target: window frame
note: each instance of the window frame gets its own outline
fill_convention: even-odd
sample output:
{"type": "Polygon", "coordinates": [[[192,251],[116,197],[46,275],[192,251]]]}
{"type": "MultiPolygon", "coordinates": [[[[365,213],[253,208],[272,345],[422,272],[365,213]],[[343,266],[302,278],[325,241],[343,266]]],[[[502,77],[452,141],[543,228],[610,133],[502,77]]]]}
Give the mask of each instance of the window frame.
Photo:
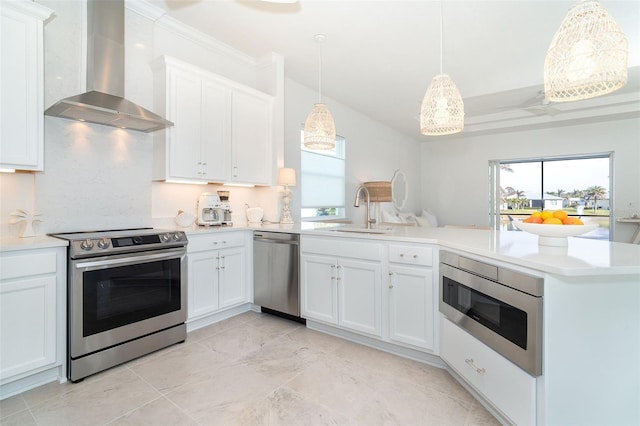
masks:
{"type": "MultiPolygon", "coordinates": [[[[500,165],[507,164],[545,162],[575,160],[587,159],[608,158],[609,162],[608,190],[610,219],[609,224],[609,241],[614,241],[614,235],[613,217],[612,213],[614,204],[614,152],[612,151],[585,154],[565,155],[523,158],[492,160],[489,161],[489,203],[488,207],[489,211],[490,225],[491,229],[500,230],[500,207],[501,203],[500,184],[500,165]]],[[[541,177],[541,196],[544,196],[544,170],[541,177]]]]}
{"type": "Polygon", "coordinates": [[[300,165],[301,183],[301,191],[304,191],[303,182],[304,172],[302,162],[302,152],[304,151],[312,154],[336,158],[342,160],[344,168],[342,178],[344,187],[342,205],[340,206],[328,206],[302,207],[302,200],[301,202],[300,213],[301,221],[306,222],[340,220],[346,219],[346,139],[338,134],[336,137],[336,145],[334,149],[325,151],[308,149],[304,145],[304,131],[302,128],[301,133],[300,151],[301,157],[300,165]],[[304,216],[305,210],[315,210],[316,212],[321,209],[332,209],[336,209],[336,215],[328,215],[304,216]]]}

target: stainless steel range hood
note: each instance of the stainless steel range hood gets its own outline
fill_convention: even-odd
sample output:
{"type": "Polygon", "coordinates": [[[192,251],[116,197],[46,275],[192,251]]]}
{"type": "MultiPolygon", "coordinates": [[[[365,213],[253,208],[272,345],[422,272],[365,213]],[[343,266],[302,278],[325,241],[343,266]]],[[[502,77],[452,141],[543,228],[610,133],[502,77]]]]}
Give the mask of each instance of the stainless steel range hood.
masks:
{"type": "Polygon", "coordinates": [[[124,40],[125,22],[125,13],[124,0],[87,0],[87,31],[88,37],[87,48],[87,92],[82,94],[60,100],[46,110],[45,115],[146,132],[153,132],[173,125],[173,123],[124,98],[125,60],[124,40]]]}

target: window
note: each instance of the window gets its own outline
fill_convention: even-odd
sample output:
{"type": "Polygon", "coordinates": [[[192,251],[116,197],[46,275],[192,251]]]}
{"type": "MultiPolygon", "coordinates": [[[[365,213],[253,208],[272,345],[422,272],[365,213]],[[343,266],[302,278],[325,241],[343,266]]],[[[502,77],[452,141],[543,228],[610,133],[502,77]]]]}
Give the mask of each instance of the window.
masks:
{"type": "Polygon", "coordinates": [[[345,218],[345,139],[338,135],[336,139],[336,145],[333,150],[319,151],[306,149],[302,143],[304,135],[301,131],[301,220],[321,220],[341,218],[345,218]]]}
{"type": "Polygon", "coordinates": [[[492,224],[495,229],[516,230],[512,225],[513,219],[524,219],[534,211],[547,210],[565,210],[569,215],[581,218],[585,224],[598,224],[600,228],[585,236],[590,238],[603,239],[610,239],[610,215],[612,179],[612,152],[587,156],[580,156],[519,160],[503,160],[491,162],[491,187],[492,224]]]}

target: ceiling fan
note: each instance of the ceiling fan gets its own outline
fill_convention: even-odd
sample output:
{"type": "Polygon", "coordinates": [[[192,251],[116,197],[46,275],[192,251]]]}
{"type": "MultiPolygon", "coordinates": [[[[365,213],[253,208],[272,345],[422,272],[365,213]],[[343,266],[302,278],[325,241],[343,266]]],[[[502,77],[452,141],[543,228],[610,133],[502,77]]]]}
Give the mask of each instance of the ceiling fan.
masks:
{"type": "Polygon", "coordinates": [[[560,109],[555,108],[551,105],[550,101],[545,98],[544,90],[539,90],[536,95],[517,105],[512,106],[503,108],[504,109],[520,109],[530,113],[534,115],[543,115],[554,116],[562,112],[560,109]]]}

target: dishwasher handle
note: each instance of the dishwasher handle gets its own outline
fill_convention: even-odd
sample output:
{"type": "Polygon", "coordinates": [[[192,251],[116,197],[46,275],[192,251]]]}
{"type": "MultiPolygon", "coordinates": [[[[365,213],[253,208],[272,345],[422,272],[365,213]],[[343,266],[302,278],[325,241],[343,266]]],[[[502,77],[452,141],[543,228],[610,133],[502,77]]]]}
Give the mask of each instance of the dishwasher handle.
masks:
{"type": "Polygon", "coordinates": [[[297,234],[281,233],[268,233],[254,232],[254,241],[258,241],[271,243],[282,244],[299,245],[299,237],[297,234]]]}

